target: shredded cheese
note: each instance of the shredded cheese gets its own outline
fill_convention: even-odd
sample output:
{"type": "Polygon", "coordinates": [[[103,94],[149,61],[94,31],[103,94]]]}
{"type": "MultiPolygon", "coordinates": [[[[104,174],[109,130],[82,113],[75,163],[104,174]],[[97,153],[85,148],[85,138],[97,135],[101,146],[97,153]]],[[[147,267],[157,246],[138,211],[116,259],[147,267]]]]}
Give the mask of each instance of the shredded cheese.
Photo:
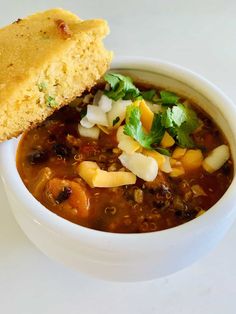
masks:
{"type": "Polygon", "coordinates": [[[156,178],[158,171],[158,165],[156,161],[153,157],[146,156],[140,153],[126,154],[128,153],[123,152],[119,157],[119,159],[124,167],[125,167],[140,178],[146,181],[152,181],[156,178]]]}
{"type": "Polygon", "coordinates": [[[106,171],[100,169],[96,162],[86,161],[84,161],[79,164],[77,168],[77,172],[81,178],[83,178],[86,183],[91,187],[116,187],[124,185],[135,184],[136,182],[136,177],[133,173],[129,172],[119,171],[114,171],[110,172],[106,171]]]}
{"type": "Polygon", "coordinates": [[[96,162],[88,161],[84,161],[80,163],[77,168],[77,172],[82,179],[84,179],[84,180],[90,187],[94,187],[93,182],[93,178],[95,174],[97,169],[99,169],[99,167],[96,162]]]}
{"type": "Polygon", "coordinates": [[[148,106],[144,100],[141,100],[139,104],[139,106],[141,113],[141,121],[144,128],[149,132],[150,132],[152,126],[154,115],[154,114],[148,106]]]}

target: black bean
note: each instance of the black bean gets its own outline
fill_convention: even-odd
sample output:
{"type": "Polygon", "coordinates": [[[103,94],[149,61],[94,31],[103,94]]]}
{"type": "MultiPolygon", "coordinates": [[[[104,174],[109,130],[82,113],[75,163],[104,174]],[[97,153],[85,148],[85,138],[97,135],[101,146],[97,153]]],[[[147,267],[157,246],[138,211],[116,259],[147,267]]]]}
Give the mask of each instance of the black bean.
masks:
{"type": "Polygon", "coordinates": [[[29,162],[33,165],[42,163],[47,161],[49,157],[49,155],[47,151],[41,150],[36,150],[38,151],[34,151],[27,157],[29,162]]]}
{"type": "Polygon", "coordinates": [[[58,195],[55,201],[56,201],[57,204],[59,204],[63,202],[69,198],[72,193],[72,189],[69,187],[65,187],[67,186],[63,187],[63,189],[58,195]]]}
{"type": "Polygon", "coordinates": [[[192,210],[188,210],[184,211],[184,216],[183,214],[184,218],[188,219],[192,219],[196,217],[197,212],[195,210],[191,209],[192,210]]]}
{"type": "Polygon", "coordinates": [[[181,210],[177,210],[176,212],[175,210],[175,214],[177,217],[181,217],[182,215],[182,211],[181,210]]]}
{"type": "Polygon", "coordinates": [[[165,206],[165,200],[162,199],[158,199],[154,201],[154,203],[155,207],[160,208],[166,207],[165,206]]]}
{"type": "Polygon", "coordinates": [[[197,211],[193,209],[188,209],[190,210],[177,210],[175,213],[176,216],[184,219],[190,220],[196,217],[197,213],[197,211]]]}
{"type": "Polygon", "coordinates": [[[227,162],[223,165],[222,170],[222,172],[225,173],[223,174],[227,176],[230,175],[232,167],[231,166],[229,162],[227,162]]]}
{"type": "Polygon", "coordinates": [[[58,156],[61,156],[63,158],[69,157],[71,152],[70,148],[68,147],[64,144],[63,144],[58,143],[53,145],[53,149],[54,153],[58,156]]]}

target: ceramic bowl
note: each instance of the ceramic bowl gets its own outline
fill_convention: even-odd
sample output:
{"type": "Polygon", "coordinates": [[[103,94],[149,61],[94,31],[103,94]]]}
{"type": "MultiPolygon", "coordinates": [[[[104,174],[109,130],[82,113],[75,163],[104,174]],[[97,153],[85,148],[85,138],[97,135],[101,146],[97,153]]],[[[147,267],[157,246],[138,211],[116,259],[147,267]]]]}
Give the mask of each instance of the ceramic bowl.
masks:
{"type": "MultiPolygon", "coordinates": [[[[16,164],[16,153],[19,138],[0,144],[0,172],[8,199],[15,217],[22,229],[31,241],[43,252],[50,257],[67,265],[77,270],[99,278],[118,281],[137,281],[148,280],[171,274],[193,263],[216,245],[233,223],[236,213],[236,182],[235,177],[229,188],[219,201],[203,215],[183,225],[162,231],[139,234],[117,234],[98,231],[86,228],[72,223],[58,216],[47,209],[36,200],[25,187],[17,171],[16,164]]],[[[206,111],[221,128],[229,142],[234,163],[234,169],[236,169],[236,108],[230,99],[218,88],[202,77],[182,67],[158,60],[139,58],[129,58],[125,57],[116,59],[112,65],[112,69],[129,75],[139,80],[151,83],[159,87],[171,90],[191,99],[206,111]]]]}

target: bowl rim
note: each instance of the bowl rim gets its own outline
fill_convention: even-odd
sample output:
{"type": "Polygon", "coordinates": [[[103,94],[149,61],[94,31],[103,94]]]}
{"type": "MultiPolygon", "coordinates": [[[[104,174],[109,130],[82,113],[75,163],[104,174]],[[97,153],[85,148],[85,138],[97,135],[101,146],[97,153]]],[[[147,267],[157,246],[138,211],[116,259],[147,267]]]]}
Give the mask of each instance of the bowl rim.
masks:
{"type": "MultiPolygon", "coordinates": [[[[24,185],[16,168],[16,160],[13,148],[17,145],[20,137],[16,138],[0,144],[0,161],[1,175],[3,182],[7,189],[15,194],[15,198],[25,207],[25,212],[34,222],[43,226],[51,231],[61,237],[65,236],[71,238],[78,239],[91,246],[110,247],[109,240],[112,240],[112,249],[122,249],[125,241],[127,250],[131,246],[136,248],[143,243],[147,250],[153,249],[152,245],[158,240],[162,241],[167,240],[174,242],[177,236],[186,236],[186,234],[198,234],[199,230],[205,228],[209,228],[209,223],[213,228],[221,219],[234,214],[233,205],[235,201],[234,190],[236,190],[236,180],[235,175],[228,189],[218,202],[214,205],[204,214],[186,223],[172,228],[159,231],[144,233],[113,233],[92,229],[78,225],[63,218],[50,211],[34,198],[24,185]]],[[[236,143],[236,107],[229,97],[224,94],[219,88],[200,75],[179,65],[158,59],[139,57],[128,57],[122,56],[115,58],[111,65],[111,69],[117,69],[149,71],[166,75],[179,80],[185,84],[196,90],[206,98],[210,98],[211,103],[214,105],[214,99],[225,104],[230,109],[224,112],[224,117],[228,122],[236,143]]],[[[236,167],[236,162],[234,159],[234,170],[236,167]]]]}

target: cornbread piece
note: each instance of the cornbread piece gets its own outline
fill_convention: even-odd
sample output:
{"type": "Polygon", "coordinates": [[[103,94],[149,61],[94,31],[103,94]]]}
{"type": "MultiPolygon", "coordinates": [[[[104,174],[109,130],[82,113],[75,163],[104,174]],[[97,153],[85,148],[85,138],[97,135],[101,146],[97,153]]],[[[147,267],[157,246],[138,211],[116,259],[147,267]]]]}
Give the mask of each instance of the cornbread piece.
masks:
{"type": "Polygon", "coordinates": [[[104,48],[102,41],[109,31],[107,23],[103,20],[92,20],[82,21],[76,15],[61,9],[53,9],[35,14],[27,18],[18,20],[12,24],[0,30],[0,142],[15,136],[42,121],[55,110],[68,103],[76,97],[81,95],[84,90],[91,88],[107,69],[113,55],[104,48]]]}

